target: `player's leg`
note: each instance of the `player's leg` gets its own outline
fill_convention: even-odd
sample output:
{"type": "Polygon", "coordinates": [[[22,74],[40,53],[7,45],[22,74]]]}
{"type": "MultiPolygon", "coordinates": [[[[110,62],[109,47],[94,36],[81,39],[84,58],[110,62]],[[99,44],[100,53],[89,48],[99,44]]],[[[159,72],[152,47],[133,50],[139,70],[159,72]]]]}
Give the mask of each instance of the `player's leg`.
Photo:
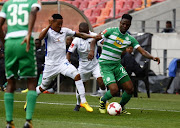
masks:
{"type": "Polygon", "coordinates": [[[19,72],[18,74],[20,78],[27,78],[27,86],[29,91],[27,93],[26,99],[27,103],[26,114],[26,122],[24,126],[26,128],[27,126],[32,127],[31,120],[32,120],[32,116],[34,112],[36,102],[37,94],[35,89],[37,84],[37,67],[36,63],[34,47],[35,47],[33,40],[33,38],[30,39],[30,47],[29,52],[26,52],[26,44],[22,45],[20,45],[24,38],[20,38],[17,42],[19,43],[18,52],[17,52],[19,64],[19,72]],[[27,124],[28,122],[29,124],[29,125],[27,124]]]}
{"type": "Polygon", "coordinates": [[[121,84],[124,90],[123,95],[122,93],[122,98],[120,102],[121,107],[122,105],[122,110],[124,111],[121,111],[125,114],[132,114],[126,111],[125,110],[125,106],[129,101],[131,98],[134,91],[133,83],[132,82],[129,77],[130,76],[127,76],[125,77],[120,81],[124,83],[121,84]]]}
{"type": "Polygon", "coordinates": [[[75,67],[67,61],[65,63],[64,61],[62,68],[64,68],[67,70],[64,70],[61,72],[62,74],[71,78],[74,79],[76,87],[79,93],[81,101],[81,107],[84,107],[88,112],[92,112],[93,110],[89,105],[86,100],[85,95],[85,90],[83,82],[81,79],[80,75],[75,67]]]}
{"type": "Polygon", "coordinates": [[[134,89],[133,85],[126,71],[122,65],[121,64],[116,68],[115,72],[116,76],[115,74],[116,79],[118,82],[118,84],[122,85],[122,86],[124,90],[123,95],[122,93],[122,98],[120,102],[121,105],[123,109],[123,113],[127,114],[131,114],[125,111],[125,103],[126,105],[131,98],[134,90],[134,89]]]}
{"type": "MultiPolygon", "coordinates": [[[[81,80],[83,81],[83,85],[85,85],[87,80],[89,80],[91,75],[91,72],[87,72],[89,73],[80,73],[81,80]]],[[[79,111],[80,107],[81,99],[80,100],[80,95],[77,89],[76,92],[76,97],[77,101],[76,105],[74,109],[74,111],[79,111]]]]}
{"type": "Polygon", "coordinates": [[[116,65],[100,64],[101,68],[101,76],[102,74],[104,84],[109,87],[109,89],[105,94],[104,96],[100,98],[100,104],[99,109],[100,113],[106,113],[106,101],[111,99],[114,95],[115,96],[118,91],[118,87],[116,83],[116,80],[114,74],[114,70],[116,67],[116,65]]]}
{"type": "Polygon", "coordinates": [[[13,108],[14,96],[14,92],[16,88],[15,79],[15,77],[17,77],[18,66],[16,52],[17,48],[16,50],[16,40],[8,39],[7,38],[5,45],[5,66],[6,76],[8,83],[6,89],[6,91],[4,95],[4,100],[6,115],[7,127],[11,127],[14,128],[13,119],[13,108]]]}
{"type": "Polygon", "coordinates": [[[106,92],[106,87],[103,81],[100,71],[99,65],[98,63],[94,69],[93,68],[92,74],[96,79],[98,84],[100,88],[100,96],[104,96],[104,95],[106,92]]]}
{"type": "Polygon", "coordinates": [[[42,77],[42,81],[40,85],[41,86],[37,86],[36,89],[37,94],[39,95],[47,89],[51,83],[54,78],[58,75],[60,71],[57,69],[60,67],[56,66],[53,66],[45,65],[42,77]]]}
{"type": "Polygon", "coordinates": [[[28,78],[27,81],[28,88],[29,92],[28,90],[26,98],[27,103],[26,114],[26,121],[25,126],[28,127],[26,126],[31,126],[32,128],[32,122],[31,122],[35,107],[37,96],[36,90],[37,80],[36,78],[28,78]]]}
{"type": "Polygon", "coordinates": [[[4,100],[6,115],[7,127],[11,127],[14,128],[13,117],[13,111],[14,97],[14,92],[16,87],[15,86],[15,79],[13,78],[11,78],[6,81],[8,81],[6,93],[4,95],[4,100]]]}

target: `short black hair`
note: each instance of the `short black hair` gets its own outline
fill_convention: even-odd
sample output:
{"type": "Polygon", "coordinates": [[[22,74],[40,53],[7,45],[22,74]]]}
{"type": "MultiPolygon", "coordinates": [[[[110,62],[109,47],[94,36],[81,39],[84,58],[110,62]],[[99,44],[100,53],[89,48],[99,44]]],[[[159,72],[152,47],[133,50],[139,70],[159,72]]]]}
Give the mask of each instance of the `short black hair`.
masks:
{"type": "Polygon", "coordinates": [[[82,22],[79,24],[79,28],[82,27],[84,28],[85,27],[89,28],[88,23],[84,22],[82,22]]]}
{"type": "Polygon", "coordinates": [[[171,21],[166,21],[166,24],[172,24],[171,21]]]}
{"type": "Polygon", "coordinates": [[[63,17],[59,14],[53,14],[52,16],[54,20],[57,19],[63,19],[63,17]]]}
{"type": "Polygon", "coordinates": [[[131,21],[132,21],[132,16],[128,14],[123,14],[122,19],[127,19],[131,21]]]}

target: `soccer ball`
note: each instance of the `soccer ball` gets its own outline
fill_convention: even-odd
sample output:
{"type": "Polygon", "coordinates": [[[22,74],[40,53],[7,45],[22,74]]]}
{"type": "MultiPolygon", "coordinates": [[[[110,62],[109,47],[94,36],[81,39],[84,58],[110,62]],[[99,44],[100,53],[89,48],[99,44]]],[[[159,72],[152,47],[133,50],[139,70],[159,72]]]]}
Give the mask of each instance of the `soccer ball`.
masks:
{"type": "Polygon", "coordinates": [[[122,108],[120,104],[116,102],[113,102],[109,104],[107,108],[107,113],[110,115],[114,115],[112,116],[116,115],[120,115],[120,114],[122,110],[122,108]]]}

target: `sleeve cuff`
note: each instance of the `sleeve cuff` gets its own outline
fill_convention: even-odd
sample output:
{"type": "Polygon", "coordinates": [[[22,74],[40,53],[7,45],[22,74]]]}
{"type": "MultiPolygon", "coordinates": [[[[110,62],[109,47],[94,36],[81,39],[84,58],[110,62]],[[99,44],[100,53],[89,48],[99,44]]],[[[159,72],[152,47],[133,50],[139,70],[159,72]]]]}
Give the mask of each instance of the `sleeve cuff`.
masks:
{"type": "Polygon", "coordinates": [[[41,9],[41,5],[36,3],[32,5],[31,8],[36,7],[38,7],[40,12],[41,9]]]}
{"type": "Polygon", "coordinates": [[[139,44],[134,47],[136,50],[140,45],[139,44]]]}
{"type": "Polygon", "coordinates": [[[6,13],[2,12],[0,12],[0,17],[6,18],[6,13]]]}

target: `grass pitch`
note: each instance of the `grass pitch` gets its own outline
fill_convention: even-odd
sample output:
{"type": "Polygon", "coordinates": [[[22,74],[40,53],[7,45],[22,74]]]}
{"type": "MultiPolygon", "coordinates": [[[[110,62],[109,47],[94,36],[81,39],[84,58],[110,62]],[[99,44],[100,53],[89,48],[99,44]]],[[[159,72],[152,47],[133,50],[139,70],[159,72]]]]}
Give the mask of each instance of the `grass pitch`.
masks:
{"type": "MultiPolygon", "coordinates": [[[[180,128],[180,95],[166,94],[151,94],[151,98],[147,98],[147,95],[144,93],[140,93],[138,98],[132,98],[126,106],[127,110],[133,114],[129,115],[111,116],[107,114],[100,114],[98,110],[99,99],[96,97],[92,97],[88,95],[86,97],[89,104],[93,107],[94,111],[92,113],[86,112],[85,108],[81,108],[79,112],[73,111],[76,103],[75,94],[43,94],[38,97],[35,112],[33,118],[33,122],[34,128],[180,128]]],[[[14,113],[13,117],[16,128],[22,128],[25,121],[25,111],[23,110],[23,106],[25,102],[26,94],[15,93],[14,113]]],[[[5,128],[5,113],[3,96],[4,92],[0,92],[0,128],[5,128]]],[[[108,102],[112,102],[114,101],[119,102],[121,98],[119,97],[114,97],[108,102]]]]}

